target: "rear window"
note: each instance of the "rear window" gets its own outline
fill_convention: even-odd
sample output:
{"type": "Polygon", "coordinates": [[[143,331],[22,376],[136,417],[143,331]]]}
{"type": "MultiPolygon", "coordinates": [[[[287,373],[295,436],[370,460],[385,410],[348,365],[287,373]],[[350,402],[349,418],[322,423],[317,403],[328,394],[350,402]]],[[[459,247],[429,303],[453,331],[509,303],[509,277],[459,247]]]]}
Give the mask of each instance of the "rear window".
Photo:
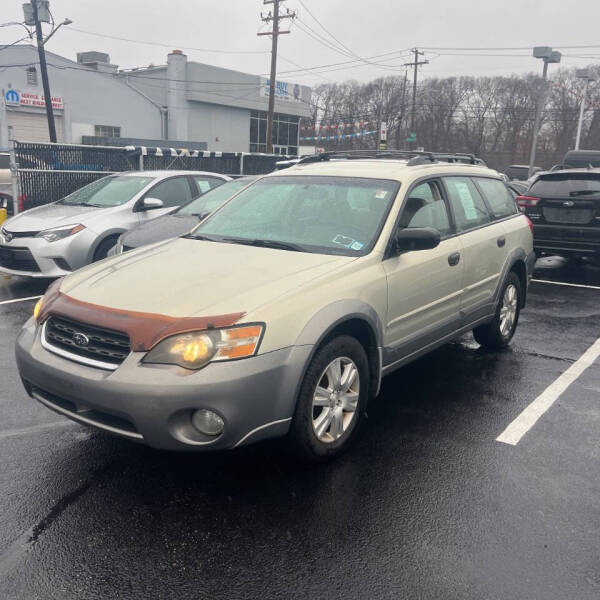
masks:
{"type": "Polygon", "coordinates": [[[517,213],[517,208],[514,197],[503,182],[498,180],[486,178],[474,178],[489,204],[495,217],[500,218],[506,217],[517,213]]]}
{"type": "Polygon", "coordinates": [[[562,197],[591,196],[600,195],[600,174],[588,174],[584,173],[572,174],[563,173],[549,176],[542,176],[533,183],[527,194],[532,196],[549,197],[562,197]]]}

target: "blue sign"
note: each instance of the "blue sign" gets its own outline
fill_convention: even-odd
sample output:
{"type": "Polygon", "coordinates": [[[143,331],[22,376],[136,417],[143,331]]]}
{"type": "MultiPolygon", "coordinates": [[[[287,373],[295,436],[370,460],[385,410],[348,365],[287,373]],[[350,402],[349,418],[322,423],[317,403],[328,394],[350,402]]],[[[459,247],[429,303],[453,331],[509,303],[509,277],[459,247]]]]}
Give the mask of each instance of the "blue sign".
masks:
{"type": "Polygon", "coordinates": [[[20,104],[20,93],[13,89],[10,89],[5,92],[5,102],[8,106],[8,104],[12,105],[16,105],[20,104]]]}

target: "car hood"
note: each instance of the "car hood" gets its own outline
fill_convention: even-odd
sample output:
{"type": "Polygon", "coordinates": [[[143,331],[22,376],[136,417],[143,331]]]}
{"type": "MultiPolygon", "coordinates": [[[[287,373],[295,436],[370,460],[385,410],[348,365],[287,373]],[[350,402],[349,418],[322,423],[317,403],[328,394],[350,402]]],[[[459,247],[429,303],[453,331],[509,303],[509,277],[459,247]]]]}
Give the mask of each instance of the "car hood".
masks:
{"type": "Polygon", "coordinates": [[[13,232],[37,232],[48,229],[61,226],[76,225],[88,219],[110,209],[108,208],[89,207],[57,204],[53,203],[31,209],[19,214],[7,221],[4,225],[7,230],[13,232]]]}
{"type": "Polygon", "coordinates": [[[165,215],[142,224],[135,227],[121,236],[121,241],[124,246],[128,248],[137,248],[141,246],[173,238],[187,233],[197,225],[199,221],[199,217],[192,215],[165,215]]]}
{"type": "Polygon", "coordinates": [[[176,317],[213,316],[238,312],[247,313],[352,261],[357,258],[299,252],[180,238],[129,252],[86,267],[65,278],[61,285],[60,291],[77,300],[92,304],[130,311],[160,314],[176,317]]]}

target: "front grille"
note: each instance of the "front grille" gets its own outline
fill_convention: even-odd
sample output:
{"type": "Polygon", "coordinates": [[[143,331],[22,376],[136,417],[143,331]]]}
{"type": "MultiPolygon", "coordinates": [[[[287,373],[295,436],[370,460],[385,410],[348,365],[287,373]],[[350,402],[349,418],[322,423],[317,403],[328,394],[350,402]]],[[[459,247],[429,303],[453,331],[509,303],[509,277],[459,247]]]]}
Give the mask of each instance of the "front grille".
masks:
{"type": "Polygon", "coordinates": [[[14,247],[0,246],[0,266],[14,270],[30,272],[40,272],[40,268],[29,249],[25,247],[14,247]]]}
{"type": "Polygon", "coordinates": [[[578,225],[588,224],[593,219],[595,212],[593,208],[574,208],[552,207],[543,207],[543,214],[545,219],[548,223],[563,224],[580,224],[578,225]]]}
{"type": "Polygon", "coordinates": [[[40,231],[33,231],[15,232],[4,229],[3,231],[14,239],[19,238],[32,238],[36,236],[39,232],[40,231]]]}
{"type": "Polygon", "coordinates": [[[45,341],[53,347],[73,355],[83,363],[91,361],[100,361],[115,368],[123,362],[130,352],[130,342],[127,334],[97,327],[92,325],[80,323],[61,317],[51,316],[47,321],[44,329],[45,341]]]}

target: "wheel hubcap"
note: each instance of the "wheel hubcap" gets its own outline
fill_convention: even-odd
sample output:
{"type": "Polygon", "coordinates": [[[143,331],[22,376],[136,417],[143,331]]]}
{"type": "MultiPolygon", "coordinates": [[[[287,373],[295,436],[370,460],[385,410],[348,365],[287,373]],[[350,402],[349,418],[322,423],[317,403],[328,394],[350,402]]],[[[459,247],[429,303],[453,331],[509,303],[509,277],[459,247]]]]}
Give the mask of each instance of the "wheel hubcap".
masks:
{"type": "Polygon", "coordinates": [[[515,323],[517,313],[518,297],[516,286],[511,283],[506,289],[504,293],[502,306],[500,312],[500,332],[503,337],[508,337],[512,331],[515,323]]]}
{"type": "Polygon", "coordinates": [[[325,443],[331,443],[339,439],[348,428],[354,419],[358,404],[360,388],[360,377],[355,363],[347,357],[340,357],[335,359],[326,367],[318,381],[313,397],[312,408],[312,421],[313,429],[318,439],[325,443]]]}

